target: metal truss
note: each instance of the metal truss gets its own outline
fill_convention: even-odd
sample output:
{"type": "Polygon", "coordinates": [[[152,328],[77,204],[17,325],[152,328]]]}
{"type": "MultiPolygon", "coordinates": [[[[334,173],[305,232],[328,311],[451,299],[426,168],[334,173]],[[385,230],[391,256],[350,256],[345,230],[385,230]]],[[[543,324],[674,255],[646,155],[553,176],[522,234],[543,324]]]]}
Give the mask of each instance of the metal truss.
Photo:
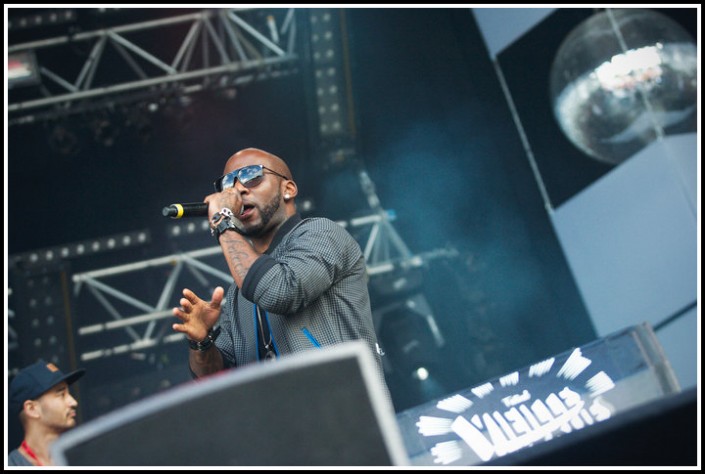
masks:
{"type": "MultiPolygon", "coordinates": [[[[161,344],[184,340],[183,334],[175,333],[164,336],[157,329],[158,322],[174,317],[171,310],[180,296],[174,293],[184,270],[188,270],[198,283],[207,288],[213,288],[219,284],[229,285],[232,281],[232,276],[207,261],[207,257],[223,255],[219,246],[166,256],[77,274],[73,275],[73,295],[76,302],[85,287],[106,313],[112,317],[112,321],[88,324],[78,328],[79,346],[87,348],[91,344],[82,344],[88,336],[117,331],[124,331],[128,342],[110,347],[81,351],[80,360],[84,361],[146,349],[161,344]],[[142,280],[149,278],[153,279],[155,275],[167,275],[161,291],[155,304],[145,300],[153,295],[135,296],[140,285],[133,284],[137,279],[133,276],[137,273],[142,280]],[[112,279],[124,274],[130,274],[128,279],[116,284],[112,279]],[[151,269],[167,269],[167,272],[159,271],[149,275],[145,272],[151,269]],[[118,309],[114,302],[122,302],[124,309],[118,309]]],[[[120,338],[111,335],[110,340],[114,341],[120,338]]]]}
{"type": "Polygon", "coordinates": [[[283,9],[206,9],[195,13],[29,42],[8,47],[8,58],[30,55],[34,60],[39,87],[10,86],[7,106],[9,125],[34,122],[43,118],[51,118],[116,103],[133,101],[170,90],[188,94],[215,87],[230,87],[287,73],[286,67],[297,62],[295,8],[283,9]]]}
{"type": "MultiPolygon", "coordinates": [[[[353,219],[349,223],[349,227],[369,226],[369,233],[364,242],[361,243],[366,261],[368,275],[372,277],[390,272],[411,270],[426,265],[429,260],[442,257],[456,257],[459,253],[454,249],[437,249],[433,251],[420,254],[413,254],[391,223],[396,218],[395,213],[382,208],[379,198],[376,193],[374,184],[365,169],[361,168],[358,172],[358,177],[361,187],[367,198],[369,206],[373,211],[370,215],[353,219]]],[[[348,222],[338,222],[344,227],[348,226],[348,222]]]]}
{"type": "MultiPolygon", "coordinates": [[[[414,255],[392,225],[393,216],[382,208],[375,186],[365,169],[361,168],[358,172],[358,177],[361,187],[367,198],[369,206],[375,213],[372,227],[364,249],[369,277],[386,274],[382,279],[383,285],[390,291],[404,292],[414,287],[410,277],[412,271],[419,269],[427,265],[429,261],[438,258],[456,258],[460,253],[454,248],[438,249],[428,252],[414,255]]],[[[414,295],[380,308],[374,308],[375,327],[378,333],[385,313],[402,305],[425,320],[437,346],[442,347],[446,342],[439,329],[432,311],[423,293],[418,292],[414,295]]]]}

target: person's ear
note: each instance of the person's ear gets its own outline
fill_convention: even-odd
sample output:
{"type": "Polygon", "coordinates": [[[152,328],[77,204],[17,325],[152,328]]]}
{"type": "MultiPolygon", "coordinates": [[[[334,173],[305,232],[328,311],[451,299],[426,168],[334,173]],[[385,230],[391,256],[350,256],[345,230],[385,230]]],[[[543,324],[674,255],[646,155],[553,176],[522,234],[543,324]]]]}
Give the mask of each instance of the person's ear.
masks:
{"type": "Polygon", "coordinates": [[[23,404],[23,411],[26,416],[30,417],[35,418],[39,417],[40,411],[39,403],[35,400],[26,400],[23,404]]]}
{"type": "Polygon", "coordinates": [[[298,194],[298,190],[296,185],[294,181],[288,180],[285,185],[284,200],[288,201],[293,198],[298,194]]]}

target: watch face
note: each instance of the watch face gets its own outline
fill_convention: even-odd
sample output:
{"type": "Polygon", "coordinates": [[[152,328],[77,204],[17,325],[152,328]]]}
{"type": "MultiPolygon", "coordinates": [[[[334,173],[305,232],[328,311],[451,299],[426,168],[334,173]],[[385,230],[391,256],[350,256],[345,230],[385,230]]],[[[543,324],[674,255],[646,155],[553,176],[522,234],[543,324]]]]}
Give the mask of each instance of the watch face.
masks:
{"type": "Polygon", "coordinates": [[[213,214],[212,218],[212,222],[217,222],[222,217],[220,213],[218,212],[217,212],[213,214]]]}
{"type": "Polygon", "coordinates": [[[235,226],[232,222],[229,217],[225,217],[217,226],[218,232],[221,233],[228,229],[235,228],[235,226]]]}

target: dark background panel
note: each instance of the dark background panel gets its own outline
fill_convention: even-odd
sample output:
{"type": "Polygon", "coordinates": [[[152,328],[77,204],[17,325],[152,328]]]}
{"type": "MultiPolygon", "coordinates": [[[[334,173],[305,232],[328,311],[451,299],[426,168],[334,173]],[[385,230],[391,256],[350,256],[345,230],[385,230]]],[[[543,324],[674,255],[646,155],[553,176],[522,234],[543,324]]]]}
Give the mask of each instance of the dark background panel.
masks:
{"type": "Polygon", "coordinates": [[[516,367],[590,340],[594,334],[550,224],[493,67],[470,12],[464,9],[350,11],[355,93],[361,132],[359,142],[382,202],[399,216],[395,224],[411,248],[426,251],[449,244],[461,250],[462,258],[433,263],[423,281],[423,288],[437,310],[436,316],[450,342],[440,356],[441,377],[456,388],[488,378],[501,367],[516,367]],[[420,38],[411,47],[410,38],[420,38]]]}
{"type": "Polygon", "coordinates": [[[54,122],[12,127],[9,131],[8,153],[11,158],[8,167],[9,209],[8,222],[9,252],[14,253],[149,227],[159,236],[167,223],[161,213],[161,208],[174,202],[200,201],[213,191],[213,181],[221,175],[226,159],[236,151],[249,145],[265,148],[291,161],[292,171],[305,193],[312,188],[305,169],[307,165],[306,109],[302,93],[290,93],[302,90],[301,76],[248,85],[241,90],[236,100],[228,101],[216,96],[203,95],[195,98],[185,117],[171,110],[161,111],[152,116],[152,131],[149,140],[142,140],[135,131],[122,122],[114,123],[120,129],[113,145],[108,147],[96,142],[88,121],[79,116],[70,118],[67,123],[76,130],[80,141],[78,153],[66,156],[56,152],[48,145],[54,122]],[[43,210],[43,222],[48,232],[30,232],[28,215],[34,210],[43,210]]]}

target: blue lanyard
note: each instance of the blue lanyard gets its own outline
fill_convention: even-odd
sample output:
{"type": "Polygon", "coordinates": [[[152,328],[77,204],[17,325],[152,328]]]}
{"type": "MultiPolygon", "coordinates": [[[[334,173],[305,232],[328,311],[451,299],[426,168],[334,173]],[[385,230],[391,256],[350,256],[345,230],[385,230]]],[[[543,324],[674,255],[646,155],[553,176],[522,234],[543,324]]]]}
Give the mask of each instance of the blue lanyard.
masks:
{"type": "Polygon", "coordinates": [[[265,322],[274,353],[278,358],[279,352],[275,341],[273,335],[266,310],[264,312],[264,323],[258,316],[257,305],[253,303],[253,314],[255,333],[257,356],[258,360],[261,360],[260,348],[260,344],[265,344],[265,349],[268,353],[270,349],[267,347],[267,343],[264,339],[264,326],[265,322]],[[260,340],[260,330],[262,332],[261,343],[260,340]]]}
{"type": "Polygon", "coordinates": [[[306,327],[302,328],[302,331],[305,335],[317,349],[321,347],[319,343],[310,332],[306,327]]]}

